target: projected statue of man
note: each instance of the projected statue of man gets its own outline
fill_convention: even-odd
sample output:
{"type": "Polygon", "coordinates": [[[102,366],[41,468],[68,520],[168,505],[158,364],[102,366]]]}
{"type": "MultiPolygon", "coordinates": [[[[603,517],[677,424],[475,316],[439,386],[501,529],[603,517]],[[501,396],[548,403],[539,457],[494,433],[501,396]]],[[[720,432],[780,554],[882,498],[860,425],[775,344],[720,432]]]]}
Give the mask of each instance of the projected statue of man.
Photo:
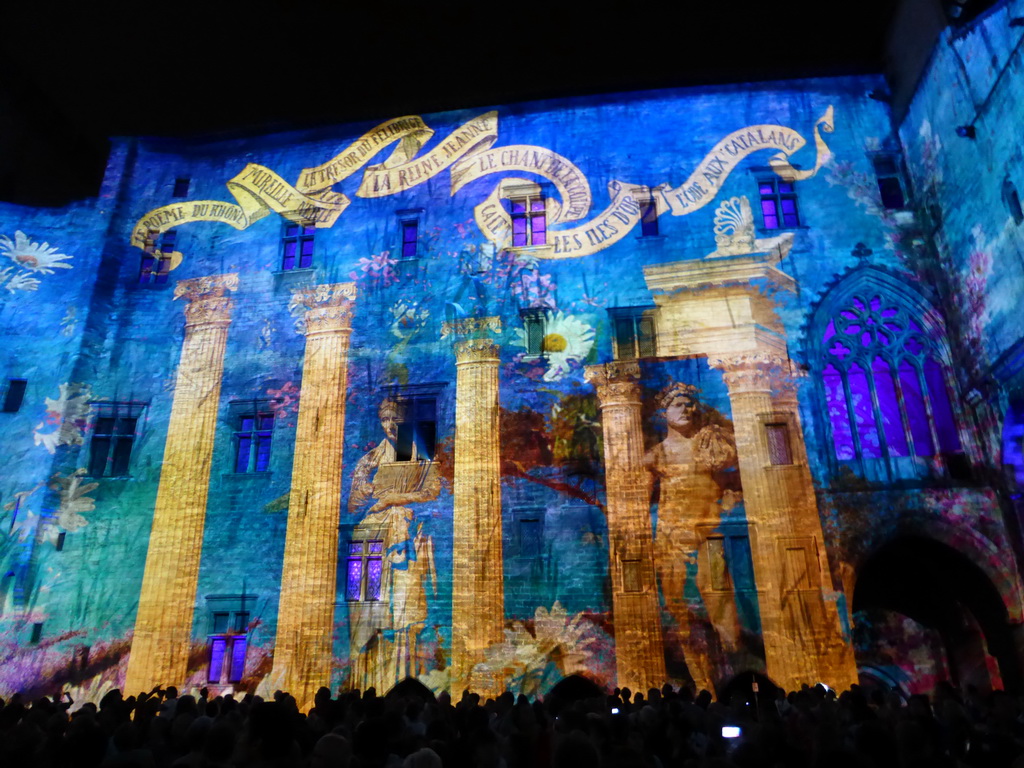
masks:
{"type": "Polygon", "coordinates": [[[719,581],[730,578],[724,562],[714,563],[708,552],[708,534],[719,525],[723,508],[719,502],[724,495],[714,473],[736,464],[736,450],[732,436],[722,425],[713,423],[714,410],[700,403],[697,388],[687,384],[676,383],[667,387],[659,394],[657,403],[667,422],[667,437],[644,456],[644,465],[659,482],[658,511],[654,547],[655,564],[666,607],[673,618],[686,651],[687,665],[697,687],[711,689],[710,664],[704,640],[691,633],[694,617],[705,613],[727,649],[734,648],[738,640],[739,626],[731,586],[721,595],[711,589],[711,569],[717,565],[719,581]]]}
{"type": "Polygon", "coordinates": [[[385,438],[360,459],[354,471],[349,498],[349,514],[364,514],[355,528],[350,546],[349,568],[358,568],[358,573],[349,572],[348,595],[350,633],[351,685],[364,690],[373,685],[381,694],[403,678],[426,672],[419,659],[418,638],[425,625],[427,614],[426,583],[430,582],[432,592],[436,589],[432,539],[423,532],[410,505],[433,500],[438,496],[440,485],[436,466],[428,460],[396,461],[396,444],[401,416],[401,403],[387,397],[380,405],[378,413],[385,438]]]}

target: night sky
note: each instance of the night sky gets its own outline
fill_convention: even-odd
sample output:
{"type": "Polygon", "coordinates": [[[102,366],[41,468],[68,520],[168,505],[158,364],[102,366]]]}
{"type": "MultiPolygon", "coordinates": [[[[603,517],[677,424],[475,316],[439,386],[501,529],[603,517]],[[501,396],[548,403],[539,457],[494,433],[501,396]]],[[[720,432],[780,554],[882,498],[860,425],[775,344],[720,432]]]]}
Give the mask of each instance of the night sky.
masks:
{"type": "Polygon", "coordinates": [[[737,0],[699,4],[618,2],[602,13],[597,3],[486,3],[463,9],[452,4],[420,3],[413,9],[394,3],[278,3],[272,11],[253,5],[211,3],[204,13],[180,11],[171,3],[130,3],[117,12],[84,3],[64,8],[21,2],[0,12],[3,35],[0,58],[0,200],[53,205],[96,194],[110,135],[190,135],[248,133],[347,121],[380,121],[394,116],[509,103],[562,96],[821,75],[882,72],[885,36],[897,0],[864,0],[860,3],[748,2],[737,0]]]}

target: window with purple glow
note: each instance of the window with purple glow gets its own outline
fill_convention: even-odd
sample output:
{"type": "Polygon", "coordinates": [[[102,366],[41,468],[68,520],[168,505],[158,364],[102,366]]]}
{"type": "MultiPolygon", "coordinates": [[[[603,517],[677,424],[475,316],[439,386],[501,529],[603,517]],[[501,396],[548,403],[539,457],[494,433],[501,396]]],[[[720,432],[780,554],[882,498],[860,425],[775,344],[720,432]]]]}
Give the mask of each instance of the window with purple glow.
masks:
{"type": "Polygon", "coordinates": [[[524,247],[546,245],[546,203],[544,198],[538,195],[527,195],[520,197],[514,197],[510,199],[510,210],[512,226],[512,247],[524,247]]]}
{"type": "Polygon", "coordinates": [[[381,593],[383,540],[366,540],[364,541],[350,541],[349,552],[346,564],[346,601],[379,601],[381,593]]]}
{"type": "Polygon", "coordinates": [[[314,248],[315,234],[315,227],[311,225],[286,223],[282,240],[283,249],[282,270],[302,269],[311,268],[314,248]]]}
{"type": "Polygon", "coordinates": [[[800,226],[796,194],[794,184],[777,178],[766,178],[758,182],[758,189],[764,229],[796,228],[800,226]]]}
{"type": "Polygon", "coordinates": [[[948,370],[942,363],[943,351],[937,334],[925,332],[903,304],[880,292],[852,296],[832,315],[821,338],[822,362],[822,383],[827,409],[831,440],[836,460],[889,460],[913,457],[946,456],[963,453],[951,397],[953,383],[948,370]]]}
{"type": "Polygon", "coordinates": [[[401,221],[402,234],[401,255],[402,259],[413,259],[417,257],[418,225],[418,220],[414,219],[410,219],[401,221]]]}
{"type": "Polygon", "coordinates": [[[258,404],[253,404],[252,412],[237,415],[236,440],[236,449],[234,471],[238,473],[267,472],[270,468],[270,454],[274,416],[272,412],[259,410],[258,404]]]}

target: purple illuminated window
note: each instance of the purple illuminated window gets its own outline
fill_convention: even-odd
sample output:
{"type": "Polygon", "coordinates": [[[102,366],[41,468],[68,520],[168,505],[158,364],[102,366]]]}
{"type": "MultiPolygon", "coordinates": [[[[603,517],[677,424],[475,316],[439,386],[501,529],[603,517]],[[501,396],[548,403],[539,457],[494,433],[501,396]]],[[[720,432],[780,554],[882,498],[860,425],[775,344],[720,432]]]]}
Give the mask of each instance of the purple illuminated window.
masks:
{"type": "Polygon", "coordinates": [[[527,196],[511,199],[512,245],[516,247],[522,247],[542,245],[546,244],[546,206],[544,198],[535,196],[527,196]]]}
{"type": "Polygon", "coordinates": [[[418,226],[418,220],[405,220],[401,222],[402,234],[401,255],[403,259],[411,259],[416,258],[417,254],[418,226]]]}
{"type": "Polygon", "coordinates": [[[228,672],[228,682],[236,682],[240,681],[244,673],[245,661],[247,642],[246,637],[242,636],[235,636],[231,640],[230,668],[228,672]]]}
{"type": "Polygon", "coordinates": [[[346,601],[380,601],[383,567],[383,541],[377,540],[368,541],[352,541],[349,546],[349,554],[346,565],[346,601]]]}
{"type": "Polygon", "coordinates": [[[224,660],[227,648],[227,638],[223,637],[216,637],[211,640],[211,651],[208,680],[215,683],[220,681],[223,673],[224,660]]]}
{"type": "Polygon", "coordinates": [[[310,225],[302,225],[290,223],[285,226],[283,240],[283,249],[282,270],[303,269],[312,267],[312,261],[315,237],[315,227],[310,225]]]}
{"type": "Polygon", "coordinates": [[[796,228],[800,226],[795,189],[794,184],[778,179],[773,178],[761,180],[758,184],[758,189],[764,229],[796,228]]]}
{"type": "Polygon", "coordinates": [[[274,417],[273,413],[254,411],[238,416],[238,426],[235,433],[236,443],[236,451],[234,469],[235,473],[268,472],[270,465],[270,455],[274,417]]]}
{"type": "Polygon", "coordinates": [[[901,305],[885,296],[868,294],[851,298],[848,304],[833,315],[821,338],[825,365],[822,371],[822,383],[829,416],[829,424],[836,457],[840,461],[855,459],[890,459],[913,456],[930,457],[938,453],[948,455],[962,453],[955,413],[951,403],[952,382],[942,364],[936,335],[924,332],[901,305]]]}

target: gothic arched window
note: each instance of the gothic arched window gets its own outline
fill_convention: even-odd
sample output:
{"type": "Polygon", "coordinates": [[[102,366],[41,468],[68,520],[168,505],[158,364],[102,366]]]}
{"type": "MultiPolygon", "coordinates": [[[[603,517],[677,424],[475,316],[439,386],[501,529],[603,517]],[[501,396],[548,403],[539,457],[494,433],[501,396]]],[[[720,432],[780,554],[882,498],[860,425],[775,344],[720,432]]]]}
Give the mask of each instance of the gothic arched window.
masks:
{"type": "Polygon", "coordinates": [[[965,468],[959,427],[953,405],[954,386],[946,362],[948,357],[941,327],[934,313],[924,308],[923,301],[905,301],[868,279],[858,286],[841,292],[827,308],[818,309],[819,328],[824,325],[819,348],[821,382],[827,407],[829,435],[834,458],[839,464],[858,463],[869,479],[893,479],[920,474],[921,469],[938,463],[923,458],[944,457],[938,464],[956,476],[965,468]]]}

